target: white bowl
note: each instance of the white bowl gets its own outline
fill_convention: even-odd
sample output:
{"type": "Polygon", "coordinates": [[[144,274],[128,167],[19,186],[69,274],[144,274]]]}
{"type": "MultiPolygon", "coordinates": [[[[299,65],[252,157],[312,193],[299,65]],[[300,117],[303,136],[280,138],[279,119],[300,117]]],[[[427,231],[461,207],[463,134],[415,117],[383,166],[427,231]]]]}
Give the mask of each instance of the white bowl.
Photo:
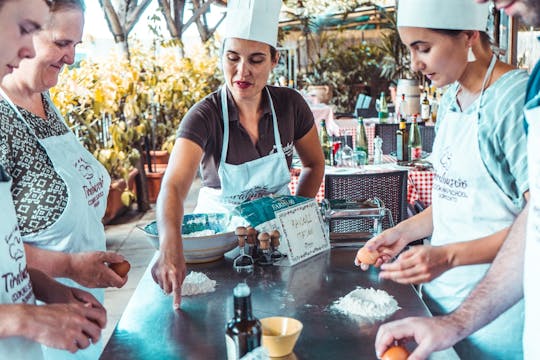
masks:
{"type": "MultiPolygon", "coordinates": [[[[215,261],[221,258],[227,252],[238,246],[237,238],[233,231],[226,231],[229,221],[229,217],[224,214],[186,214],[183,220],[182,233],[184,257],[187,263],[199,263],[215,261]],[[187,236],[191,233],[204,231],[205,230],[212,230],[216,233],[212,235],[192,236],[187,236]]],[[[156,221],[153,221],[141,229],[145,232],[148,240],[154,248],[159,249],[159,238],[156,221]]]]}

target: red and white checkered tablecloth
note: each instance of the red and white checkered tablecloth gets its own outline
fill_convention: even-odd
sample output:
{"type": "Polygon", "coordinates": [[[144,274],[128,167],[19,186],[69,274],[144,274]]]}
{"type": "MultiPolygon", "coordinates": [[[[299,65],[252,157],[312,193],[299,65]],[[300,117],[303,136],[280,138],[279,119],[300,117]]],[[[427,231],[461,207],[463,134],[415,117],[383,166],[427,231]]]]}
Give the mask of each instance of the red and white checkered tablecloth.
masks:
{"type": "MultiPolygon", "coordinates": [[[[434,171],[418,170],[412,170],[408,170],[407,195],[407,201],[412,205],[416,200],[420,200],[426,207],[431,205],[432,196],[431,192],[433,181],[434,171]]],[[[298,184],[299,176],[300,172],[298,168],[291,171],[291,180],[289,184],[289,189],[292,195],[295,195],[298,184]]],[[[324,181],[323,181],[316,196],[317,202],[321,202],[324,198],[324,181]]]]}
{"type": "Polygon", "coordinates": [[[433,171],[417,170],[408,170],[407,199],[409,203],[413,204],[417,200],[421,201],[426,207],[431,205],[432,199],[432,190],[434,173],[433,171]]]}
{"type": "MultiPolygon", "coordinates": [[[[296,194],[296,190],[298,186],[299,177],[300,173],[300,169],[293,168],[292,170],[291,168],[291,180],[289,183],[289,188],[291,195],[295,195],[296,194]]],[[[324,198],[325,189],[324,178],[317,193],[316,197],[316,201],[320,203],[324,198]]]]}

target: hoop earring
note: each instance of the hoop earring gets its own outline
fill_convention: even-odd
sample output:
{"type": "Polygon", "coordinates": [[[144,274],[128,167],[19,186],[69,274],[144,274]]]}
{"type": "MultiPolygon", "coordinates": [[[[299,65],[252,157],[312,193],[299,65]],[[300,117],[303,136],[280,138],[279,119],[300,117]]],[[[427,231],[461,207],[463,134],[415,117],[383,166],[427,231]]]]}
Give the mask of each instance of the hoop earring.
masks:
{"type": "Polygon", "coordinates": [[[474,54],[473,49],[472,51],[472,46],[470,46],[468,51],[467,60],[469,62],[475,62],[477,59],[474,54]]]}

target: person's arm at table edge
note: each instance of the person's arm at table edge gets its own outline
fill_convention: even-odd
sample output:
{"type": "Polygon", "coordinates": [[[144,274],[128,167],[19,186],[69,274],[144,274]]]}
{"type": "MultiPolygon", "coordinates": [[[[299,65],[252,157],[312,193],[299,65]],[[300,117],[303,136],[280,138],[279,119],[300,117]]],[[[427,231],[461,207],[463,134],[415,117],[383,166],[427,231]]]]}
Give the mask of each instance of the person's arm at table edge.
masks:
{"type": "Polygon", "coordinates": [[[296,195],[314,198],[316,195],[321,185],[323,179],[325,167],[324,164],[324,157],[318,136],[315,124],[304,136],[295,143],[295,147],[302,163],[302,170],[299,179],[296,195]]]}
{"type": "Polygon", "coordinates": [[[107,263],[116,263],[124,260],[124,256],[112,251],[90,251],[74,253],[44,249],[25,243],[24,246],[28,266],[37,269],[51,277],[56,278],[60,277],[65,278],[69,278],[84,286],[92,288],[117,287],[122,287],[128,279],[123,279],[107,267],[107,263]]]}
{"type": "Polygon", "coordinates": [[[180,304],[181,286],[185,276],[185,262],[183,256],[183,248],[180,230],[184,213],[184,203],[193,181],[203,153],[202,148],[193,141],[183,138],[178,138],[173,148],[167,170],[165,174],[157,201],[156,214],[157,219],[160,245],[160,254],[152,270],[153,277],[166,293],[173,292],[173,305],[176,309],[180,304]],[[176,262],[174,268],[160,269],[161,264],[170,264],[176,262]]]}

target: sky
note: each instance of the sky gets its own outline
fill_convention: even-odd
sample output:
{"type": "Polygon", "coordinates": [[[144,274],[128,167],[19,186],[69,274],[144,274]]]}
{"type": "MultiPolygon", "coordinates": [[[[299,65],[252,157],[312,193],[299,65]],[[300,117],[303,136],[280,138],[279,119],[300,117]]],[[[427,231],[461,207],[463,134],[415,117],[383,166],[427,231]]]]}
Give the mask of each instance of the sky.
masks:
{"type": "MultiPolygon", "coordinates": [[[[97,0],[86,0],[85,23],[83,38],[83,43],[77,48],[78,56],[96,58],[107,57],[110,52],[115,49],[113,38],[106,21],[102,10],[97,0]]],[[[161,14],[158,9],[158,1],[154,0],[147,8],[130,34],[131,39],[136,38],[140,40],[144,43],[151,43],[153,36],[148,27],[148,18],[155,14],[161,17],[161,14]]],[[[182,38],[187,49],[191,48],[190,44],[200,44],[200,38],[194,23],[184,33],[182,38]]],[[[216,7],[212,5],[208,20],[210,24],[215,24],[220,17],[224,9],[221,7],[216,7]]],[[[165,39],[170,38],[168,31],[164,22],[162,20],[161,27],[163,30],[163,35],[165,39]]],[[[192,11],[186,11],[186,22],[192,11]]]]}
{"type": "MultiPolygon", "coordinates": [[[[86,0],[85,25],[84,34],[89,35],[95,38],[106,38],[112,40],[112,36],[105,20],[103,12],[97,0],[86,0]]],[[[145,11],[136,25],[130,36],[143,37],[149,35],[148,26],[147,18],[157,13],[161,18],[161,14],[158,10],[158,1],[152,1],[152,2],[145,11]]],[[[198,35],[195,25],[191,25],[187,31],[187,37],[198,35]]],[[[218,15],[224,8],[218,8],[218,11],[214,11],[214,14],[218,15]]],[[[166,33],[165,35],[168,35],[165,24],[162,24],[162,27],[166,33]]],[[[186,17],[191,15],[191,11],[186,11],[186,17]]],[[[209,19],[210,23],[213,17],[211,12],[209,19]]],[[[211,6],[211,10],[217,7],[211,6]]]]}
{"type": "MultiPolygon", "coordinates": [[[[109,30],[102,10],[97,0],[91,0],[84,2],[86,3],[85,22],[85,27],[84,31],[85,35],[90,35],[95,38],[103,38],[112,39],[112,35],[109,30]]],[[[136,25],[133,31],[134,31],[136,35],[148,33],[148,25],[147,18],[157,12],[157,1],[153,1],[148,7],[141,17],[139,21],[136,25]]]]}

